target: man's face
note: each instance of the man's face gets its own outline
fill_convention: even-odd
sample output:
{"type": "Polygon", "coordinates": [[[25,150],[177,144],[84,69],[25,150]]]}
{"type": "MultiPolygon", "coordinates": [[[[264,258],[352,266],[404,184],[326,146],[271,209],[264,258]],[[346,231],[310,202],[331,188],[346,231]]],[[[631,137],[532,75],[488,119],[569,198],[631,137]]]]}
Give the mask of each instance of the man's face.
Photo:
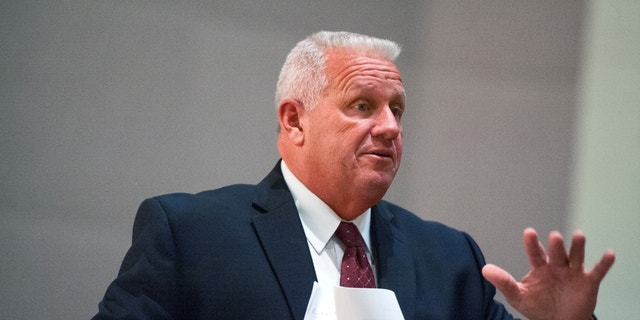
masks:
{"type": "Polygon", "coordinates": [[[329,84],[322,99],[314,110],[305,113],[301,120],[305,125],[305,159],[316,178],[313,183],[324,188],[333,188],[335,192],[342,192],[353,195],[364,192],[380,193],[380,199],[389,187],[399,167],[402,153],[402,129],[400,120],[405,107],[405,93],[400,73],[391,61],[351,55],[343,52],[330,52],[327,57],[326,70],[329,84]]]}

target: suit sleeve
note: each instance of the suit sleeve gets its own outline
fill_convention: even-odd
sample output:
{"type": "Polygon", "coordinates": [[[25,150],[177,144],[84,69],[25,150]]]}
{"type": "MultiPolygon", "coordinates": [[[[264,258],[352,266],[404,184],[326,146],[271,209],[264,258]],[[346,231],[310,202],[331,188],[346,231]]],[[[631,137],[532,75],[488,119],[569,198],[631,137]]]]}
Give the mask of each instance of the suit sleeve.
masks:
{"type": "Polygon", "coordinates": [[[515,318],[507,311],[503,305],[494,299],[496,292],[495,287],[486,280],[484,278],[481,274],[481,270],[486,263],[483,255],[478,245],[468,234],[464,233],[471,248],[482,280],[483,292],[483,303],[485,312],[484,319],[491,320],[511,320],[515,318]]]}
{"type": "Polygon", "coordinates": [[[176,262],[176,253],[171,230],[166,213],[158,199],[147,199],[141,205],[136,216],[133,230],[132,245],[125,256],[117,277],[108,287],[103,299],[99,304],[99,311],[93,320],[122,319],[174,319],[178,312],[179,298],[178,280],[176,262]]]}

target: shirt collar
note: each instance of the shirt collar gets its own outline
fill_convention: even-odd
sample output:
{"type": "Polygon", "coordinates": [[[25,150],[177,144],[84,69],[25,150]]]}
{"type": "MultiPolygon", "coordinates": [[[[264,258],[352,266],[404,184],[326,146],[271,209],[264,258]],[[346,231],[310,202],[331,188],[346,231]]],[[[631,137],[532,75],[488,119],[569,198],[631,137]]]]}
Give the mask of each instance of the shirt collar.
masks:
{"type": "MultiPolygon", "coordinates": [[[[292,173],[283,160],[281,163],[281,169],[286,183],[292,195],[306,234],[308,240],[317,253],[322,252],[335,233],[335,231],[342,220],[329,206],[313,193],[292,173]]],[[[371,210],[370,208],[350,222],[354,223],[360,232],[369,252],[371,247],[370,242],[370,230],[371,210]]]]}

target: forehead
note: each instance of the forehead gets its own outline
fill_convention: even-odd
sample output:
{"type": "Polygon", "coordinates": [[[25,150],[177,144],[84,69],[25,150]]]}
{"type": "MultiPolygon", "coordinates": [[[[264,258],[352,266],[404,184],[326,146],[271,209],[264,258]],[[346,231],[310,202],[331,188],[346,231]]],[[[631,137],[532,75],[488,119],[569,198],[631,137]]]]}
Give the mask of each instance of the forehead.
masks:
{"type": "Polygon", "coordinates": [[[375,58],[342,51],[333,51],[327,53],[327,59],[325,64],[326,72],[330,87],[343,90],[355,85],[365,85],[377,83],[381,83],[392,87],[404,93],[404,89],[400,73],[394,63],[390,60],[382,58],[375,58]]]}

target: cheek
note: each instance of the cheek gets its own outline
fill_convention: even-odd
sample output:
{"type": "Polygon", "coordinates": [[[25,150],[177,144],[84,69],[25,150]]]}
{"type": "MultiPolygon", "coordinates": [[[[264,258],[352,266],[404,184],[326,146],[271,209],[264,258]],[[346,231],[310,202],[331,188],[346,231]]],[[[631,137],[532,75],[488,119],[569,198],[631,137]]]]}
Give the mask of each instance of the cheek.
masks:
{"type": "Polygon", "coordinates": [[[343,121],[336,121],[329,126],[333,129],[337,136],[347,136],[354,132],[357,125],[357,123],[355,122],[343,121]]]}
{"type": "Polygon", "coordinates": [[[400,135],[395,139],[393,141],[393,147],[395,150],[396,155],[395,160],[396,164],[396,170],[399,169],[401,160],[402,159],[403,149],[403,143],[401,135],[400,135]]]}
{"type": "Polygon", "coordinates": [[[315,119],[320,125],[313,128],[312,136],[317,147],[316,152],[323,152],[321,156],[326,159],[333,158],[338,161],[343,162],[345,158],[351,158],[356,154],[361,145],[363,145],[369,135],[369,130],[366,123],[359,121],[351,121],[342,117],[337,117],[334,115],[327,115],[322,119],[315,119]]]}
{"type": "Polygon", "coordinates": [[[330,140],[333,140],[334,148],[332,149],[348,149],[356,147],[356,145],[365,138],[368,133],[368,131],[360,129],[357,122],[352,122],[342,121],[334,124],[331,127],[332,132],[327,132],[327,137],[331,136],[330,140]]]}

